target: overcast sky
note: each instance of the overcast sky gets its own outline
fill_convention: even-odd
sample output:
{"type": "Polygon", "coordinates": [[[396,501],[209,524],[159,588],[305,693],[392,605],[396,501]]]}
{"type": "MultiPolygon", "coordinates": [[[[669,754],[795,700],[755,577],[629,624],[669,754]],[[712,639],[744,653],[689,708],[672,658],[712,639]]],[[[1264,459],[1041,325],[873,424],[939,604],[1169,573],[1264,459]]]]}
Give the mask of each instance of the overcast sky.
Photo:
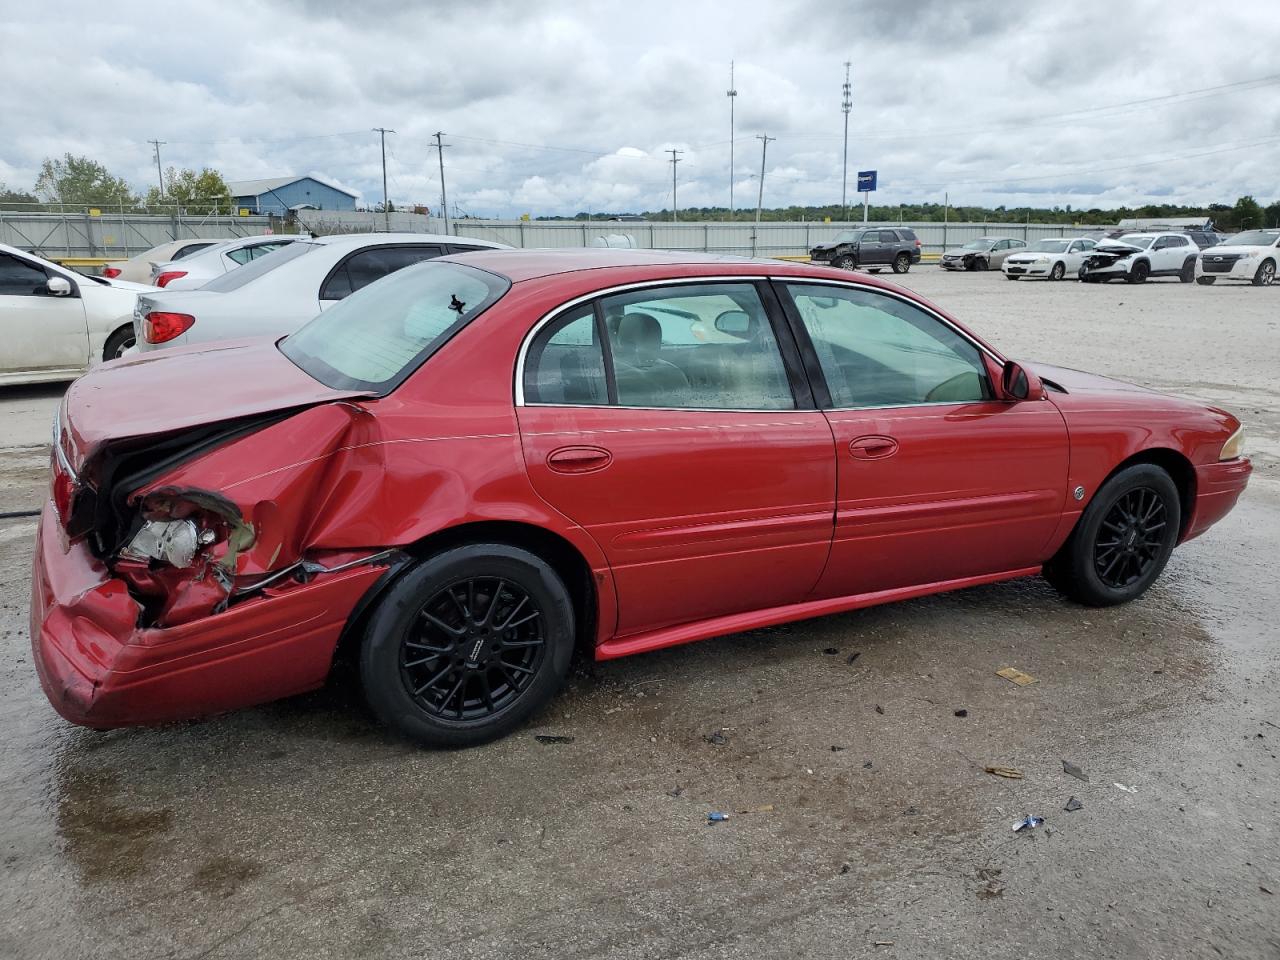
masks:
{"type": "Polygon", "coordinates": [[[95,157],[143,191],[157,178],[149,139],[161,138],[164,166],[214,167],[230,180],[312,172],[359,192],[367,203],[382,199],[378,139],[370,127],[386,126],[391,200],[436,206],[441,185],[431,133],[445,131],[448,197],[468,213],[484,216],[659,209],[671,203],[669,148],[681,149],[679,205],[728,204],[730,176],[729,63],[736,61],[735,202],[754,208],[761,160],[758,133],[770,135],[764,206],[840,200],[843,61],[853,61],[848,170],[864,168],[879,169],[881,204],[930,200],[973,204],[1107,206],[1148,202],[1225,203],[1248,191],[1264,202],[1280,197],[1280,21],[1274,0],[1215,3],[1074,0],[1057,4],[912,0],[909,4],[736,0],[729,2],[530,3],[526,0],[469,0],[418,6],[401,0],[181,3],[45,4],[0,0],[0,183],[29,190],[43,157],[71,152],[95,157]],[[1097,109],[1270,76],[1270,82],[1114,109],[1097,109]]]}

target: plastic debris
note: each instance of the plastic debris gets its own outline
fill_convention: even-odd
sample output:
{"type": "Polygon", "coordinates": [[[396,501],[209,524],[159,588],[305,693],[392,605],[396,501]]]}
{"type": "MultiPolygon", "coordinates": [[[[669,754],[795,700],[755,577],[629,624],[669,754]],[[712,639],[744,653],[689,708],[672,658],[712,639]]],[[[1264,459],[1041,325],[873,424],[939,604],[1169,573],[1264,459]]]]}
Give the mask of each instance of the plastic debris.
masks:
{"type": "Polygon", "coordinates": [[[875,706],[875,712],[882,715],[885,713],[884,709],[881,705],[877,704],[875,706]]]}
{"type": "Polygon", "coordinates": [[[1122,791],[1133,794],[1137,793],[1137,786],[1127,786],[1116,781],[1113,785],[1122,791]]]}
{"type": "Polygon", "coordinates": [[[673,797],[679,797],[683,794],[684,790],[682,786],[677,785],[675,788],[667,792],[667,795],[673,797]]]}
{"type": "Polygon", "coordinates": [[[841,875],[847,875],[851,869],[851,865],[845,862],[841,867],[839,871],[841,875]]]}
{"type": "Polygon", "coordinates": [[[1089,782],[1089,778],[1082,769],[1069,761],[1064,760],[1062,761],[1064,773],[1077,779],[1083,782],[1089,782]]]}
{"type": "Polygon", "coordinates": [[[828,647],[823,650],[823,654],[833,656],[839,654],[839,649],[835,647],[828,647]]]}
{"type": "Polygon", "coordinates": [[[575,742],[575,737],[567,735],[535,735],[535,740],[540,743],[545,744],[566,744],[575,742]]]}
{"type": "Polygon", "coordinates": [[[1023,774],[1019,769],[1009,767],[993,766],[988,766],[984,768],[984,772],[1003,778],[1020,780],[1025,778],[1023,774]]]}
{"type": "Polygon", "coordinates": [[[883,946],[893,946],[896,942],[892,940],[876,940],[873,945],[878,947],[883,946]]]}
{"type": "Polygon", "coordinates": [[[837,752],[844,751],[845,747],[838,745],[832,745],[830,749],[833,752],[837,752]]]}
{"type": "Polygon", "coordinates": [[[864,769],[868,769],[872,768],[873,764],[872,760],[868,760],[864,762],[863,767],[864,769]]]}
{"type": "Polygon", "coordinates": [[[709,734],[704,734],[703,739],[707,742],[719,746],[724,745],[728,743],[728,737],[722,728],[709,734]]]}
{"type": "Polygon", "coordinates": [[[855,651],[846,657],[846,662],[850,664],[854,663],[860,655],[860,651],[855,651]]]}
{"type": "Polygon", "coordinates": [[[1067,812],[1074,812],[1083,809],[1083,803],[1072,795],[1067,802],[1063,809],[1067,812]]]}
{"type": "Polygon", "coordinates": [[[1012,826],[1013,832],[1019,832],[1025,829],[1033,829],[1044,824],[1044,818],[1029,815],[1022,820],[1015,822],[1012,826]]]}
{"type": "Polygon", "coordinates": [[[1021,671],[1011,667],[1005,667],[996,671],[996,675],[1008,680],[1019,686],[1024,686],[1040,682],[1037,679],[1021,671]]]}
{"type": "Polygon", "coordinates": [[[717,811],[712,811],[707,814],[706,817],[709,824],[718,823],[729,820],[729,814],[717,811]]]}
{"type": "Polygon", "coordinates": [[[954,716],[960,718],[965,718],[969,715],[967,709],[960,708],[954,711],[954,716]]]}

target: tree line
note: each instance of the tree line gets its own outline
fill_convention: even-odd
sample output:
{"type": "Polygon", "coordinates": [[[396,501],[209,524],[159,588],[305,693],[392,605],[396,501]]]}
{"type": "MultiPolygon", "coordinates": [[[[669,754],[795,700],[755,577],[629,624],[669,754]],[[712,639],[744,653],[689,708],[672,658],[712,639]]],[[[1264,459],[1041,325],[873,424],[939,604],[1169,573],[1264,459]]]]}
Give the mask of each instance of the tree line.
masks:
{"type": "Polygon", "coordinates": [[[46,158],[30,191],[11,189],[0,182],[0,208],[13,207],[25,211],[56,210],[65,205],[103,208],[110,211],[143,212],[148,208],[179,206],[187,213],[199,215],[230,210],[230,190],[220,173],[210,168],[197,170],[169,167],[164,174],[164,191],[155,186],[140,194],[123,178],[113,174],[102,164],[90,158],[67,153],[61,158],[46,158]]]}

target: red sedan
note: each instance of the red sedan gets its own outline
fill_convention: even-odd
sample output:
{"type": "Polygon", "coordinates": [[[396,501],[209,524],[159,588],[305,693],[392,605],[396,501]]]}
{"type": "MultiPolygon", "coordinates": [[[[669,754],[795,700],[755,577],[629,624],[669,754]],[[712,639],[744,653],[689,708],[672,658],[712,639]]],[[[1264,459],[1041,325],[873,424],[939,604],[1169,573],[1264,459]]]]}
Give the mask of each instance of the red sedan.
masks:
{"type": "Polygon", "coordinates": [[[937,307],[878,279],[814,266],[632,251],[480,252],[410,267],[364,289],[285,339],[219,343],[103,365],[71,386],[57,422],[50,497],[38,529],[31,611],[34,658],[49,700],[67,720],[95,727],[158,722],[241,707],[320,687],[341,650],[357,655],[367,699],[386,723],[427,745],[473,745],[509,732],[555,694],[577,645],[603,660],[746,629],[1043,572],[1070,597],[1094,606],[1138,598],[1159,575],[1175,545],[1205,531],[1233,507],[1250,476],[1239,421],[1229,413],[1082,372],[1012,362],[937,307]]]}

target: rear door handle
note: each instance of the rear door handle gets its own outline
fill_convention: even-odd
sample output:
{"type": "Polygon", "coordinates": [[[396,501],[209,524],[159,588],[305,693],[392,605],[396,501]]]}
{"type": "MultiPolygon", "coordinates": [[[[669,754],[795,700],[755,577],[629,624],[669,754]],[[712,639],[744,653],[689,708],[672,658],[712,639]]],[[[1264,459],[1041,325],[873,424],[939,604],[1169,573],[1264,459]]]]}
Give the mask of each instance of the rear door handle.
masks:
{"type": "Polygon", "coordinates": [[[546,461],[549,468],[555,472],[565,474],[589,473],[604,469],[611,463],[612,455],[606,448],[582,445],[576,445],[557,448],[549,453],[546,461]]]}
{"type": "Polygon", "coordinates": [[[857,437],[849,443],[850,453],[854,458],[868,460],[882,459],[894,455],[899,449],[898,441],[892,437],[876,435],[857,437]]]}

